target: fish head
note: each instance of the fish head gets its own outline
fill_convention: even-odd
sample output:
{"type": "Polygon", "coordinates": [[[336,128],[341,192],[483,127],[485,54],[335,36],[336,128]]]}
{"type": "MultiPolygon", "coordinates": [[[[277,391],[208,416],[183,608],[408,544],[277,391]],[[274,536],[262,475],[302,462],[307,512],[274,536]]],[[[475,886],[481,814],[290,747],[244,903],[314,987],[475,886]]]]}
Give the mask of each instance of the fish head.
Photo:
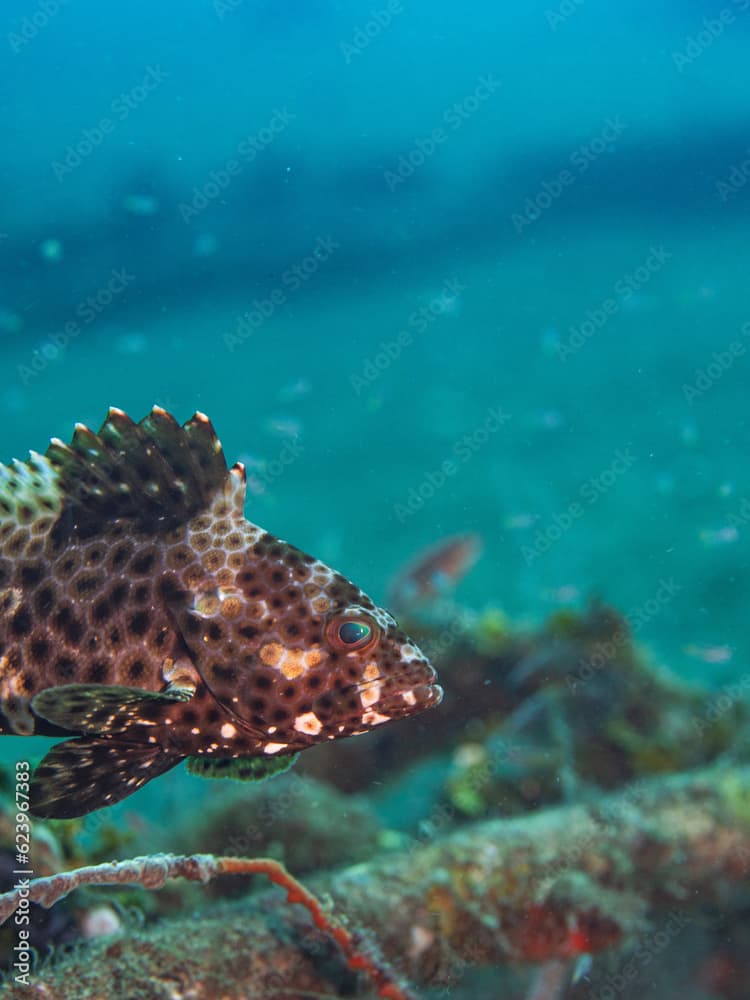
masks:
{"type": "Polygon", "coordinates": [[[194,595],[186,639],[197,667],[214,698],[244,727],[277,752],[292,752],[312,744],[367,731],[386,722],[415,714],[440,703],[443,694],[430,661],[399,627],[395,619],[347,579],[324,564],[267,534],[251,550],[231,581],[194,595]]]}

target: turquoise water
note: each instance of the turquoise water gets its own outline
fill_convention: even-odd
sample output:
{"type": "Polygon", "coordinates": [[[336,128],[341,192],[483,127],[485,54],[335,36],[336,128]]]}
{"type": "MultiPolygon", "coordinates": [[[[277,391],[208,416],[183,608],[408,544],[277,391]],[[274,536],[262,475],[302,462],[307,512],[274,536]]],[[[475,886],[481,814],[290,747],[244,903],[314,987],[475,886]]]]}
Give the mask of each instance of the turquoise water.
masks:
{"type": "MultiPolygon", "coordinates": [[[[419,0],[378,2],[216,0],[185,5],[136,0],[120,10],[88,0],[9,1],[0,13],[0,455],[5,461],[69,436],[76,420],[97,427],[112,404],[139,419],[157,402],[185,421],[196,409],[210,414],[229,458],[246,461],[252,481],[247,516],[341,570],[380,601],[398,568],[425,546],[465,530],[480,534],[485,552],[454,595],[466,609],[498,608],[524,627],[597,596],[625,611],[651,658],[680,677],[719,687],[744,676],[750,655],[745,609],[750,570],[750,435],[746,410],[750,355],[747,250],[750,181],[748,15],[741,1],[609,5],[589,0],[456,6],[419,0]]],[[[161,780],[165,802],[198,779],[161,780]]],[[[151,789],[132,802],[154,809],[151,789]]]]}

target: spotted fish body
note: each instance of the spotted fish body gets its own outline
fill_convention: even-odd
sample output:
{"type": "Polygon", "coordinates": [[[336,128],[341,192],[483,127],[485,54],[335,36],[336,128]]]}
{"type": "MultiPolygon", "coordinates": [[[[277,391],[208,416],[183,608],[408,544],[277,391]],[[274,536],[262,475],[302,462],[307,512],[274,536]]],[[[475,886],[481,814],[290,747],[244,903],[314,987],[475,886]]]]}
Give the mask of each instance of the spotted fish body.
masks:
{"type": "Polygon", "coordinates": [[[35,772],[30,796],[34,815],[68,818],[117,801],[187,757],[195,771],[211,776],[229,770],[246,777],[283,768],[296,753],[316,743],[358,733],[438,704],[442,696],[432,666],[390,616],[343,576],[244,519],[245,477],[241,464],[228,469],[209,419],[198,413],[182,427],[166,411],[156,408],[137,425],[121,411],[112,409],[98,434],[79,424],[69,446],[54,438],[45,454],[0,467],[0,733],[74,736],[52,748],[35,772]]]}

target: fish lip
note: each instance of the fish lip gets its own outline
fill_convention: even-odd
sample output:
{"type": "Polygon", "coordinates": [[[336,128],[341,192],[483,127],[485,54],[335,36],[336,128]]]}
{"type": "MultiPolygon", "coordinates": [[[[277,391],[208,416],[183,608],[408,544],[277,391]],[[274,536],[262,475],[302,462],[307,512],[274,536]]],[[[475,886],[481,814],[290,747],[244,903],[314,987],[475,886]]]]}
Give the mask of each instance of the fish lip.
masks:
{"type": "Polygon", "coordinates": [[[376,710],[394,718],[412,715],[438,706],[443,701],[444,691],[441,685],[431,681],[414,684],[410,684],[400,687],[388,692],[386,696],[374,706],[376,710]],[[407,701],[404,695],[411,695],[413,700],[407,701]]]}
{"type": "Polygon", "coordinates": [[[437,707],[442,702],[444,695],[444,688],[438,683],[431,681],[414,687],[411,689],[417,698],[418,702],[420,702],[418,691],[424,691],[425,708],[437,707]]]}

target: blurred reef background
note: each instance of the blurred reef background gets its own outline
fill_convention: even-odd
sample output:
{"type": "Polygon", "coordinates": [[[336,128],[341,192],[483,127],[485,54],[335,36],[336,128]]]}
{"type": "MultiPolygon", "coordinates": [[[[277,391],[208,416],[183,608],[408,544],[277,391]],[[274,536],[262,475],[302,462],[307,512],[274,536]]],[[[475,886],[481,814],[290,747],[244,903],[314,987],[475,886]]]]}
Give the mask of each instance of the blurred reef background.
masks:
{"type": "MultiPolygon", "coordinates": [[[[747,744],[750,638],[745,622],[750,563],[748,220],[750,215],[750,4],[745,0],[607,4],[597,0],[537,0],[457,6],[424,0],[169,0],[114,7],[89,0],[5,0],[0,26],[0,462],[69,437],[76,420],[97,427],[112,404],[140,419],[157,402],[185,421],[197,408],[211,415],[228,457],[248,464],[248,518],[328,562],[399,613],[433,657],[447,694],[439,710],[370,735],[307,752],[292,772],[252,789],[173,773],[117,807],[80,822],[38,825],[34,835],[36,874],[158,851],[276,856],[364,931],[365,942],[425,997],[748,1000],[750,826],[747,744]]],[[[371,995],[323,937],[297,946],[304,917],[250,894],[260,880],[219,878],[206,887],[172,883],[163,891],[83,889],[36,920],[36,996],[273,997],[371,995]],[[284,945],[281,979],[264,980],[261,945],[235,970],[219,946],[222,925],[235,955],[252,930],[268,953],[284,945]],[[180,942],[201,938],[206,946],[189,957],[180,942]]],[[[4,739],[0,752],[9,777],[17,757],[42,756],[46,742],[4,739]]],[[[8,846],[13,817],[8,804],[0,814],[0,841],[8,846]]]]}

